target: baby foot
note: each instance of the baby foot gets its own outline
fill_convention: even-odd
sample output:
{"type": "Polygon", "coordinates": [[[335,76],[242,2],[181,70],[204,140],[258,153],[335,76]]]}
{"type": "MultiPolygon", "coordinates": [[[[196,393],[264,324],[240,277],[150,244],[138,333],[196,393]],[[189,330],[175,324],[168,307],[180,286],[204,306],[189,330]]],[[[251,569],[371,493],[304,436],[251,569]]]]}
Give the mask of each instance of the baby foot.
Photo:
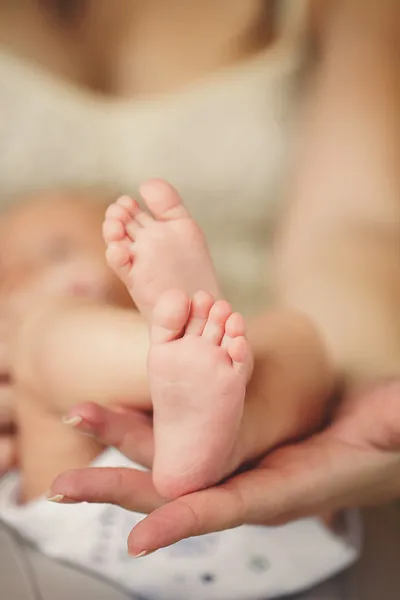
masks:
{"type": "Polygon", "coordinates": [[[152,180],[143,185],[140,191],[149,212],[144,211],[134,199],[124,196],[108,208],[103,228],[103,233],[107,248],[106,255],[108,263],[126,286],[135,304],[143,315],[149,318],[153,308],[161,293],[170,289],[182,289],[191,296],[199,289],[203,289],[216,296],[220,295],[213,266],[202,231],[188,213],[175,189],[163,180],[152,180]]]}
{"type": "Polygon", "coordinates": [[[148,373],[154,413],[155,457],[153,467],[153,479],[158,492],[167,498],[173,498],[211,485],[219,481],[238,466],[233,462],[242,414],[246,387],[252,368],[252,353],[245,335],[245,321],[239,313],[232,313],[230,305],[224,301],[215,302],[211,295],[204,292],[196,293],[191,304],[187,295],[179,291],[168,291],[162,295],[154,310],[151,328],[151,343],[148,362],[148,373]]]}

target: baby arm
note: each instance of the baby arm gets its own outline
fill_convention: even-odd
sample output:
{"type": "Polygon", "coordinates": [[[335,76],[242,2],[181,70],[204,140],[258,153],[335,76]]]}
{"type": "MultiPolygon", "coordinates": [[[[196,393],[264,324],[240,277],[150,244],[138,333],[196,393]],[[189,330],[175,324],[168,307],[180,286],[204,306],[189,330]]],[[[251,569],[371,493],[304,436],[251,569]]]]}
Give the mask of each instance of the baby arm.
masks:
{"type": "Polygon", "coordinates": [[[50,408],[63,414],[79,402],[92,401],[103,405],[118,404],[128,404],[145,409],[151,408],[146,379],[146,363],[148,348],[148,329],[137,312],[101,304],[86,303],[81,300],[69,299],[50,302],[34,309],[24,317],[18,329],[12,353],[12,366],[15,379],[19,385],[30,393],[51,403],[50,408]]]}

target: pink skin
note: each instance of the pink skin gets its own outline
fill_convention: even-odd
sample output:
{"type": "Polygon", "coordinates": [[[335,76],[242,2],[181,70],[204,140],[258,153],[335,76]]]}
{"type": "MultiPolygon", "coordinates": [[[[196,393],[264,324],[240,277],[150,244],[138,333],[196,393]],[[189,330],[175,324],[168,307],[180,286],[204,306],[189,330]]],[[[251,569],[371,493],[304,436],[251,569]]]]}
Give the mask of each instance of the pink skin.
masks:
{"type": "Polygon", "coordinates": [[[181,289],[191,296],[200,289],[219,297],[220,292],[213,266],[203,233],[184,207],[178,193],[166,182],[159,180],[148,181],[141,188],[141,193],[149,212],[143,211],[135,200],[124,196],[108,208],[103,228],[103,233],[107,246],[106,254],[108,263],[126,286],[134,302],[145,318],[149,319],[155,304],[161,293],[171,289],[181,289]]]}
{"type": "Polygon", "coordinates": [[[251,350],[245,337],[245,324],[242,316],[233,312],[226,301],[214,302],[211,296],[198,291],[191,304],[188,296],[178,291],[169,291],[162,295],[154,310],[151,332],[151,344],[148,361],[150,391],[153,400],[154,416],[155,455],[153,466],[153,480],[156,488],[163,497],[173,498],[214,484],[232,470],[242,414],[247,383],[252,367],[251,350]]]}
{"type": "Polygon", "coordinates": [[[127,296],[126,291],[104,260],[104,242],[101,235],[101,226],[105,207],[104,203],[83,196],[56,193],[32,198],[30,201],[17,206],[4,216],[1,222],[1,290],[2,310],[6,311],[12,307],[14,312],[22,313],[44,297],[55,297],[76,296],[127,304],[127,296]]]}
{"type": "Polygon", "coordinates": [[[110,269],[104,259],[104,242],[101,235],[101,226],[106,205],[104,200],[96,197],[92,198],[85,193],[74,193],[53,191],[33,196],[3,212],[0,221],[0,444],[0,472],[14,466],[17,454],[17,444],[13,429],[15,417],[16,391],[10,376],[9,340],[20,317],[45,298],[75,296],[131,306],[131,300],[121,282],[110,269]]]}
{"type": "MultiPolygon", "coordinates": [[[[400,379],[359,390],[346,396],[332,423],[324,431],[301,442],[285,446],[273,451],[255,466],[246,472],[235,475],[220,485],[190,494],[168,503],[161,499],[151,484],[151,474],[129,469],[81,469],[62,474],[52,485],[50,494],[62,502],[79,502],[110,503],[122,506],[127,510],[151,513],[133,529],[128,541],[129,554],[143,556],[185,538],[231,528],[244,524],[272,525],[311,515],[327,513],[343,508],[380,504],[400,497],[400,423],[398,405],[400,394],[400,379]]],[[[85,415],[85,430],[98,435],[104,444],[117,444],[132,461],[143,455],[146,464],[150,464],[152,459],[151,428],[148,423],[139,422],[135,416],[120,415],[103,408],[82,404],[70,413],[85,415]]]]}
{"type": "Polygon", "coordinates": [[[215,483],[231,470],[234,459],[235,445],[242,415],[246,387],[252,368],[251,350],[245,337],[245,324],[241,315],[233,314],[230,305],[223,301],[214,302],[213,295],[220,295],[210,256],[202,232],[190,217],[176,191],[164,181],[151,181],[143,186],[141,191],[150,213],[141,210],[136,201],[123,197],[107,210],[103,231],[107,247],[108,263],[125,284],[139,310],[151,321],[151,344],[148,363],[149,384],[154,408],[155,452],[153,470],[156,489],[165,497],[172,498],[215,483]]]}

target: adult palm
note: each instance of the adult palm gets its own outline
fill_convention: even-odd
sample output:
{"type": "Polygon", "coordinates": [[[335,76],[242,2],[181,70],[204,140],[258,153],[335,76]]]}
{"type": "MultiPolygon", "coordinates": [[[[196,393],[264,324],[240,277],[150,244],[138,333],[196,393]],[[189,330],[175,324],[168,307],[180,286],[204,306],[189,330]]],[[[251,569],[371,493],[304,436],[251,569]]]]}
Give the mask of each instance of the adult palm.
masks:
{"type": "MultiPolygon", "coordinates": [[[[298,443],[284,446],[270,453],[257,464],[244,472],[236,474],[217,486],[187,495],[171,502],[165,502],[156,492],[152,484],[150,472],[142,472],[131,469],[87,469],[71,471],[60,476],[52,485],[52,495],[63,495],[65,502],[77,501],[102,502],[117,504],[129,510],[151,513],[133,529],[129,538],[129,551],[135,555],[156,550],[189,536],[198,535],[246,524],[271,525],[310,515],[328,513],[342,508],[374,504],[400,497],[400,381],[391,381],[347,394],[332,422],[324,431],[298,443]]],[[[131,412],[112,412],[93,405],[79,406],[74,412],[84,417],[81,429],[96,433],[106,444],[118,447],[131,459],[150,464],[152,453],[152,439],[151,420],[143,415],[131,412]]]]}

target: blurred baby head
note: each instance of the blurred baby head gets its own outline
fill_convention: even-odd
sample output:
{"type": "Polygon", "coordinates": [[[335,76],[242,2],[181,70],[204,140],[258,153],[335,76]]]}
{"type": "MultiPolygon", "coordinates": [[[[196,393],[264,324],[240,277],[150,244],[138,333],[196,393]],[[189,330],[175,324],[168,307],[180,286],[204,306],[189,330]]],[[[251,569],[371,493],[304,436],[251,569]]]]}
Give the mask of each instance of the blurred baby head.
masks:
{"type": "Polygon", "coordinates": [[[14,300],[23,308],[26,303],[45,296],[78,296],[128,305],[129,301],[124,287],[107,265],[105,259],[105,248],[102,236],[102,223],[107,204],[106,200],[83,193],[62,193],[58,192],[32,196],[4,211],[0,221],[0,275],[2,292],[14,300]]]}

